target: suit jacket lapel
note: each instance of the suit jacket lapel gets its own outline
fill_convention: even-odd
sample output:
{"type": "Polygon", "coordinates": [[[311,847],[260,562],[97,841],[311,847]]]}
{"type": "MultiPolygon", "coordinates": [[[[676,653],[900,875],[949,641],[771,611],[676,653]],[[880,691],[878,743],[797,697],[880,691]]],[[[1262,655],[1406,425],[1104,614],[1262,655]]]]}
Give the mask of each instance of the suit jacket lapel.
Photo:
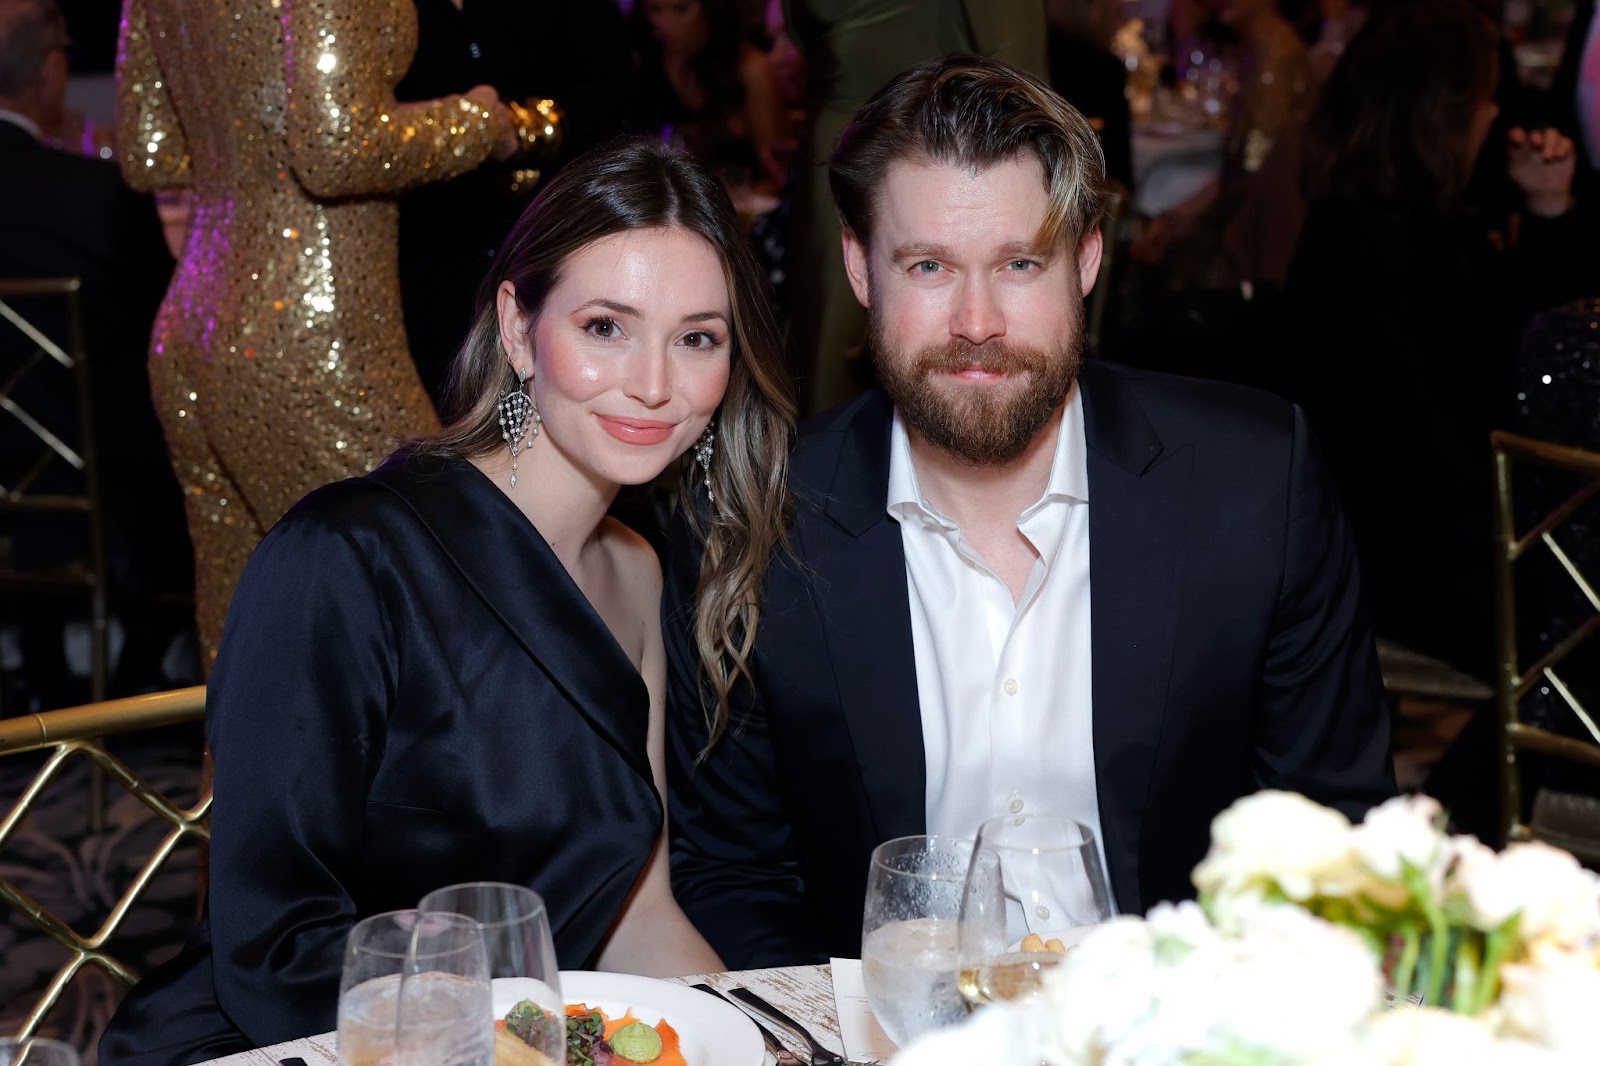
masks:
{"type": "Polygon", "coordinates": [[[419,454],[402,449],[367,476],[402,497],[471,588],[499,618],[508,632],[574,707],[638,774],[654,785],[646,754],[649,697],[646,685],[610,631],[537,530],[506,497],[467,461],[419,454]]]}
{"type": "Polygon", "coordinates": [[[1177,614],[1179,579],[1183,558],[1191,450],[1165,449],[1122,376],[1091,361],[1079,379],[1084,390],[1090,506],[1091,604],[1095,770],[1104,844],[1119,909],[1126,913],[1143,913],[1138,870],[1142,820],[1149,802],[1149,787],[1165,711],[1177,614]]]}
{"type": "Polygon", "coordinates": [[[891,407],[886,397],[875,393],[864,400],[842,430],[836,450],[825,451],[825,460],[835,462],[831,478],[817,476],[810,483],[828,485],[825,498],[802,501],[802,508],[822,510],[825,519],[801,524],[797,549],[814,574],[810,584],[834,667],[839,697],[862,775],[877,840],[922,833],[926,826],[925,764],[901,529],[886,513],[891,407]]]}

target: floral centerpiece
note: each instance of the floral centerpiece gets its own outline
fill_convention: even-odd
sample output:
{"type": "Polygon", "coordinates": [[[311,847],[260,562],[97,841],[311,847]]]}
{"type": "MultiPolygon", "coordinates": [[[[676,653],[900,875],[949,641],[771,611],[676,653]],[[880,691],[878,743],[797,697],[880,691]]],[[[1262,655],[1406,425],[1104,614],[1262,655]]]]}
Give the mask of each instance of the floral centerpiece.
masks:
{"type": "Polygon", "coordinates": [[[895,1066],[1050,1064],[1054,1066],[1497,1066],[1550,1066],[1600,1062],[1600,879],[1565,852],[1537,843],[1515,844],[1499,854],[1470,837],[1445,835],[1439,804],[1420,796],[1395,799],[1373,810],[1360,825],[1295,794],[1265,791],[1239,801],[1213,821],[1211,850],[1193,874],[1200,902],[1158,906],[1145,918],[1117,918],[1086,938],[1047,977],[1034,1000],[986,1009],[961,1028],[931,1035],[895,1058],[895,1066]]]}

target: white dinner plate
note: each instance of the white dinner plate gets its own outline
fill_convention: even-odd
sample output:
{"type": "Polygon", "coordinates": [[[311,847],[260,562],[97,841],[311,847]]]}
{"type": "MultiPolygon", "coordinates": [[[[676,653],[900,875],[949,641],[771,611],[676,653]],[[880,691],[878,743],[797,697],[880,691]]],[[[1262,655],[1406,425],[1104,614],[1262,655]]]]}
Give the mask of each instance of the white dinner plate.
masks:
{"type": "Polygon", "coordinates": [[[639,1021],[653,1025],[664,1018],[679,1035],[681,1051],[688,1066],[762,1066],[766,1053],[758,1030],[742,1010],[718,998],[690,987],[640,976],[607,972],[561,971],[560,976],[562,998],[566,1004],[580,1003],[602,1010],[609,1018],[617,1019],[630,1009],[639,1021]]]}

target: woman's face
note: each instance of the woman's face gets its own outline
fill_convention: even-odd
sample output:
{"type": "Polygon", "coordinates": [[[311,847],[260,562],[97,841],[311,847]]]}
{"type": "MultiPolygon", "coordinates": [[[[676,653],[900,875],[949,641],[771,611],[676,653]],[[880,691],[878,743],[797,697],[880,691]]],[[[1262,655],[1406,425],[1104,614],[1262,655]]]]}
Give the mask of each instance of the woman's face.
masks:
{"type": "Polygon", "coordinates": [[[666,52],[691,53],[703,46],[707,31],[700,0],[643,0],[645,14],[654,35],[666,52]]]}
{"type": "MultiPolygon", "coordinates": [[[[568,464],[589,478],[616,485],[647,483],[694,444],[719,406],[728,383],[733,340],[730,298],[719,255],[705,239],[683,228],[654,228],[621,232],[596,240],[568,258],[536,319],[519,311],[510,282],[503,284],[499,298],[501,334],[515,370],[532,370],[531,391],[542,417],[542,437],[551,453],[543,459],[568,464]]],[[[537,439],[532,454],[543,451],[537,439]]]]}

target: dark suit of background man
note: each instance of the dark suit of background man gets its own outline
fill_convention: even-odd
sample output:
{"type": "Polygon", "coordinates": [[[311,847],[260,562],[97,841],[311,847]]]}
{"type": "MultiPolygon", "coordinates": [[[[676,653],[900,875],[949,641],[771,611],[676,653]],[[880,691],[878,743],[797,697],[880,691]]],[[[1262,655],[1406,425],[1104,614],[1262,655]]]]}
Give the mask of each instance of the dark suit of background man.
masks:
{"type": "MultiPolygon", "coordinates": [[[[114,589],[147,602],[153,594],[188,596],[192,589],[192,555],[184,525],[181,499],[152,404],[146,364],[151,325],[173,268],[153,200],[126,187],[116,165],[44,144],[40,132],[61,126],[67,83],[67,28],[53,0],[0,0],[0,233],[0,278],[81,277],[86,339],[114,589]]],[[[54,430],[76,440],[76,396],[69,376],[35,374],[29,380],[58,387],[18,398],[54,430]]],[[[83,548],[83,523],[73,521],[68,533],[17,530],[18,566],[55,566],[83,548]]],[[[136,642],[149,639],[155,660],[173,629],[125,617],[130,641],[123,664],[138,668],[136,642]]],[[[7,417],[0,432],[0,454],[16,462],[33,453],[16,434],[26,433],[7,417]]],[[[123,678],[131,689],[160,682],[153,676],[123,678]]],[[[0,483],[7,483],[8,463],[0,458],[0,483]]],[[[45,650],[30,656],[30,671],[45,650]]],[[[48,636],[59,650],[58,629],[48,636]]]]}
{"type": "Polygon", "coordinates": [[[1099,267],[1101,154],[1087,121],[1035,78],[993,60],[955,56],[898,76],[856,115],[829,162],[851,284],[868,311],[884,388],[820,418],[803,433],[791,471],[797,507],[791,555],[770,570],[752,669],[726,732],[698,764],[708,737],[687,626],[697,564],[686,547],[672,560],[663,607],[670,666],[671,825],[677,898],[732,969],[858,954],[869,851],[882,840],[926,831],[971,836],[982,818],[1047,811],[1088,822],[1102,842],[1116,903],[1125,914],[1192,893],[1188,874],[1206,850],[1210,820],[1234,799],[1265,786],[1297,790],[1355,817],[1394,792],[1388,719],[1351,538],[1300,412],[1279,398],[1237,387],[1080,363],[1083,298],[1099,267]]]}

